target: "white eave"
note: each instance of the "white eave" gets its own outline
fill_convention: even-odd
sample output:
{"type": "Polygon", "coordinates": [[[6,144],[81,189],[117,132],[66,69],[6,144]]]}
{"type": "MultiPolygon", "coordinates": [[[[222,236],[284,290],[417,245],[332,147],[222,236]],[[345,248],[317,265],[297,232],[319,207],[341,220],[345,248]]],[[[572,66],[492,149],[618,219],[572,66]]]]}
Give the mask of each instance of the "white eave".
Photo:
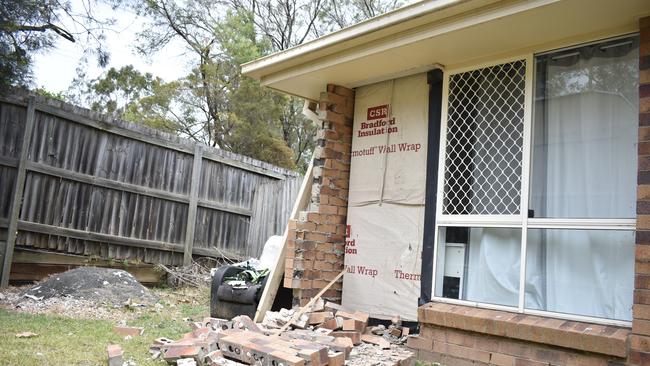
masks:
{"type": "Polygon", "coordinates": [[[426,0],[382,15],[284,51],[276,53],[242,65],[242,72],[272,88],[308,99],[317,100],[327,83],[353,87],[433,68],[433,65],[458,66],[514,53],[534,51],[559,44],[589,40],[637,31],[639,18],[650,14],[650,1],[645,0],[426,0]]]}

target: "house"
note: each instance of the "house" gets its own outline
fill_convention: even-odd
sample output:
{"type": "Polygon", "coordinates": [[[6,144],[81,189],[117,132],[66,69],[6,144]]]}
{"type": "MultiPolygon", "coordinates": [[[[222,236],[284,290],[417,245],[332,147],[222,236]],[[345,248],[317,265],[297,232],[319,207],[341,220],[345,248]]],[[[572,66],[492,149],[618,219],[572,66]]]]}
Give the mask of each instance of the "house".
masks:
{"type": "Polygon", "coordinates": [[[453,365],[485,364],[508,365],[650,365],[650,2],[646,0],[466,0],[439,0],[419,2],[276,54],[243,65],[243,72],[269,87],[308,100],[306,112],[320,123],[313,173],[312,205],[290,224],[284,286],[293,289],[295,301],[304,303],[345,267],[344,282],[327,291],[326,296],[379,318],[397,315],[420,322],[421,334],[410,341],[421,359],[453,365]]]}

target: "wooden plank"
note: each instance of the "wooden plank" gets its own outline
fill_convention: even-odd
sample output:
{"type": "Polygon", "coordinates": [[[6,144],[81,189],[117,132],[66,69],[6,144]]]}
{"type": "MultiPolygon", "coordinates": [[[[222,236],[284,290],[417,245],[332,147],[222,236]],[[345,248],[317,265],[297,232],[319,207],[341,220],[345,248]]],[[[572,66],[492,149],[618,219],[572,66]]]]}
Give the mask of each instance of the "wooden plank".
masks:
{"type": "Polygon", "coordinates": [[[291,317],[291,319],[284,325],[280,329],[276,334],[278,336],[289,328],[294,321],[298,320],[306,311],[310,310],[313,304],[335,283],[343,276],[346,270],[344,269],[332,280],[312,298],[311,297],[310,301],[291,317]]]}
{"type": "Polygon", "coordinates": [[[0,218],[0,228],[8,228],[9,224],[9,219],[5,218],[0,218]]]}
{"type": "Polygon", "coordinates": [[[164,273],[155,269],[155,265],[138,263],[136,264],[125,264],[121,261],[114,261],[103,259],[93,259],[87,256],[75,255],[34,250],[20,248],[16,248],[12,264],[11,281],[39,281],[49,274],[62,272],[67,270],[81,266],[91,266],[120,269],[125,270],[135,276],[139,282],[152,284],[159,283],[164,276],[164,273]]]}
{"type": "Polygon", "coordinates": [[[27,169],[31,171],[83,183],[106,188],[134,193],[143,195],[186,204],[189,202],[189,197],[184,195],[137,185],[129,183],[121,182],[72,171],[55,167],[40,163],[31,162],[27,162],[27,169]]]}
{"type": "MultiPolygon", "coordinates": [[[[27,169],[31,171],[83,183],[106,188],[134,193],[166,200],[176,202],[188,204],[190,200],[188,196],[166,191],[108,179],[50,166],[45,164],[32,162],[27,162],[27,169]]],[[[208,200],[202,199],[197,202],[197,206],[211,209],[246,216],[252,216],[252,210],[245,208],[227,205],[208,200]]]]}
{"type": "MultiPolygon", "coordinates": [[[[272,268],[266,285],[261,296],[254,319],[255,322],[261,322],[265,316],[266,312],[270,310],[277,294],[284,273],[286,254],[286,243],[288,235],[288,223],[283,234],[282,246],[278,260],[274,268],[272,268]]],[[[294,204],[292,210],[289,220],[296,219],[300,211],[306,209],[309,203],[311,195],[311,187],[313,183],[313,157],[304,176],[301,187],[294,204]]]]}
{"type": "MultiPolygon", "coordinates": [[[[177,252],[183,253],[185,246],[180,244],[173,244],[164,242],[126,237],[121,237],[112,235],[59,227],[43,224],[18,220],[18,229],[20,230],[50,235],[62,236],[85,240],[101,242],[112,244],[177,252]]],[[[203,248],[193,248],[193,254],[213,257],[218,258],[226,257],[234,259],[242,259],[241,256],[235,253],[231,253],[226,250],[203,248]]]]}
{"type": "Polygon", "coordinates": [[[203,199],[198,199],[197,206],[204,208],[225,212],[251,217],[253,213],[252,210],[245,208],[240,207],[232,206],[203,199]]]}
{"type": "Polygon", "coordinates": [[[196,145],[194,155],[192,171],[190,193],[190,198],[187,219],[184,250],[184,257],[183,262],[184,266],[190,265],[192,261],[192,257],[194,242],[194,237],[196,221],[196,215],[198,199],[198,193],[201,174],[202,162],[202,153],[203,151],[200,145],[196,145]]]}
{"type": "Polygon", "coordinates": [[[19,162],[19,159],[13,158],[12,157],[0,156],[0,165],[2,166],[13,167],[17,167],[19,162]]]}
{"type": "MultiPolygon", "coordinates": [[[[53,264],[25,263],[13,262],[11,270],[11,283],[19,283],[40,281],[50,275],[67,271],[85,265],[65,264],[53,264]]],[[[164,274],[156,270],[152,264],[147,267],[137,267],[120,265],[118,261],[114,265],[92,264],[94,266],[106,268],[119,269],[125,270],[134,276],[140,283],[147,284],[157,284],[162,282],[164,274]]]]}
{"type": "MultiPolygon", "coordinates": [[[[130,139],[136,140],[174,150],[191,154],[194,151],[195,147],[190,146],[191,143],[184,144],[154,136],[131,130],[118,126],[103,122],[96,121],[87,117],[83,116],[42,103],[37,103],[37,110],[84,125],[114,134],[126,137],[130,139]]],[[[263,175],[278,179],[283,179],[287,176],[281,173],[259,167],[233,159],[222,156],[215,152],[206,152],[205,157],[208,159],[263,175]]],[[[195,146],[204,146],[196,144],[195,146]]]]}
{"type": "Polygon", "coordinates": [[[28,102],[26,118],[22,142],[15,187],[9,221],[7,240],[4,247],[2,271],[0,274],[0,287],[4,287],[8,286],[14,247],[18,228],[18,220],[22,203],[22,199],[25,187],[26,169],[26,164],[32,132],[35,121],[35,103],[33,98],[29,98],[28,102]]]}
{"type": "Polygon", "coordinates": [[[285,179],[287,175],[251,165],[232,159],[227,158],[220,155],[215,152],[205,150],[204,153],[204,159],[210,160],[246,170],[266,176],[273,178],[280,179],[285,179]]]}

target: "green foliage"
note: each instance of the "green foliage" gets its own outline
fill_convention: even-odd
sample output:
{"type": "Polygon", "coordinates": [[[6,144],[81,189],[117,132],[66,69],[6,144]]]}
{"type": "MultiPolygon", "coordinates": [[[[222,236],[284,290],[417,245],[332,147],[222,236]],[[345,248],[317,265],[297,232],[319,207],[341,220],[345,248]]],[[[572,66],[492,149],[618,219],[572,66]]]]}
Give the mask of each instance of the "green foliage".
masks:
{"type": "Polygon", "coordinates": [[[67,98],[65,94],[61,92],[52,92],[43,88],[37,88],[32,91],[37,94],[47,98],[59,100],[65,102],[67,101],[67,98]]]}
{"type": "Polygon", "coordinates": [[[293,97],[289,97],[263,87],[260,83],[241,74],[240,65],[276,51],[283,50],[330,31],[395,7],[400,2],[382,0],[346,1],[339,3],[329,0],[234,0],[216,3],[209,0],[189,0],[181,3],[174,0],[127,0],[132,9],[149,21],[138,34],[136,49],[143,57],[161,50],[172,41],[181,42],[185,47],[188,61],[192,66],[187,76],[168,83],[150,74],[142,74],[131,66],[109,70],[100,78],[86,82],[77,80],[83,87],[77,99],[84,101],[95,110],[118,115],[125,119],[196,140],[205,144],[248,156],[290,169],[306,170],[313,151],[316,125],[302,115],[303,100],[293,97]]]}
{"type": "MultiPolygon", "coordinates": [[[[75,42],[85,35],[86,39],[82,47],[89,53],[96,54],[99,66],[106,66],[109,60],[109,54],[103,46],[103,30],[113,24],[115,20],[108,18],[98,18],[92,12],[96,4],[96,0],[86,0],[84,12],[75,12],[72,8],[70,1],[46,0],[41,1],[33,0],[2,0],[0,4],[0,89],[12,86],[28,86],[31,82],[31,69],[33,61],[33,55],[37,52],[42,52],[52,48],[56,39],[61,38],[71,42],[75,42]],[[84,30],[76,33],[68,31],[61,24],[65,21],[71,21],[84,30]]],[[[120,0],[102,0],[114,6],[119,4],[120,0]]]]}

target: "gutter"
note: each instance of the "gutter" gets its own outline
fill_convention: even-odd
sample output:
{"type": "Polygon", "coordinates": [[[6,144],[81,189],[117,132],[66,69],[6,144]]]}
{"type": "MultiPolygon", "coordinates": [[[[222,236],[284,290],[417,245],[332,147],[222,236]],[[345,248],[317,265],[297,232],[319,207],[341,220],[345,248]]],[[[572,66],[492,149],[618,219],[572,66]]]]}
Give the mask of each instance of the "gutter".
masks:
{"type": "Polygon", "coordinates": [[[303,56],[315,51],[324,49],[328,47],[384,29],[452,6],[471,1],[480,2],[475,0],[426,0],[409,5],[361,22],[310,41],[276,53],[242,64],[242,73],[259,79],[260,75],[254,75],[263,69],[293,59],[303,56]]]}

